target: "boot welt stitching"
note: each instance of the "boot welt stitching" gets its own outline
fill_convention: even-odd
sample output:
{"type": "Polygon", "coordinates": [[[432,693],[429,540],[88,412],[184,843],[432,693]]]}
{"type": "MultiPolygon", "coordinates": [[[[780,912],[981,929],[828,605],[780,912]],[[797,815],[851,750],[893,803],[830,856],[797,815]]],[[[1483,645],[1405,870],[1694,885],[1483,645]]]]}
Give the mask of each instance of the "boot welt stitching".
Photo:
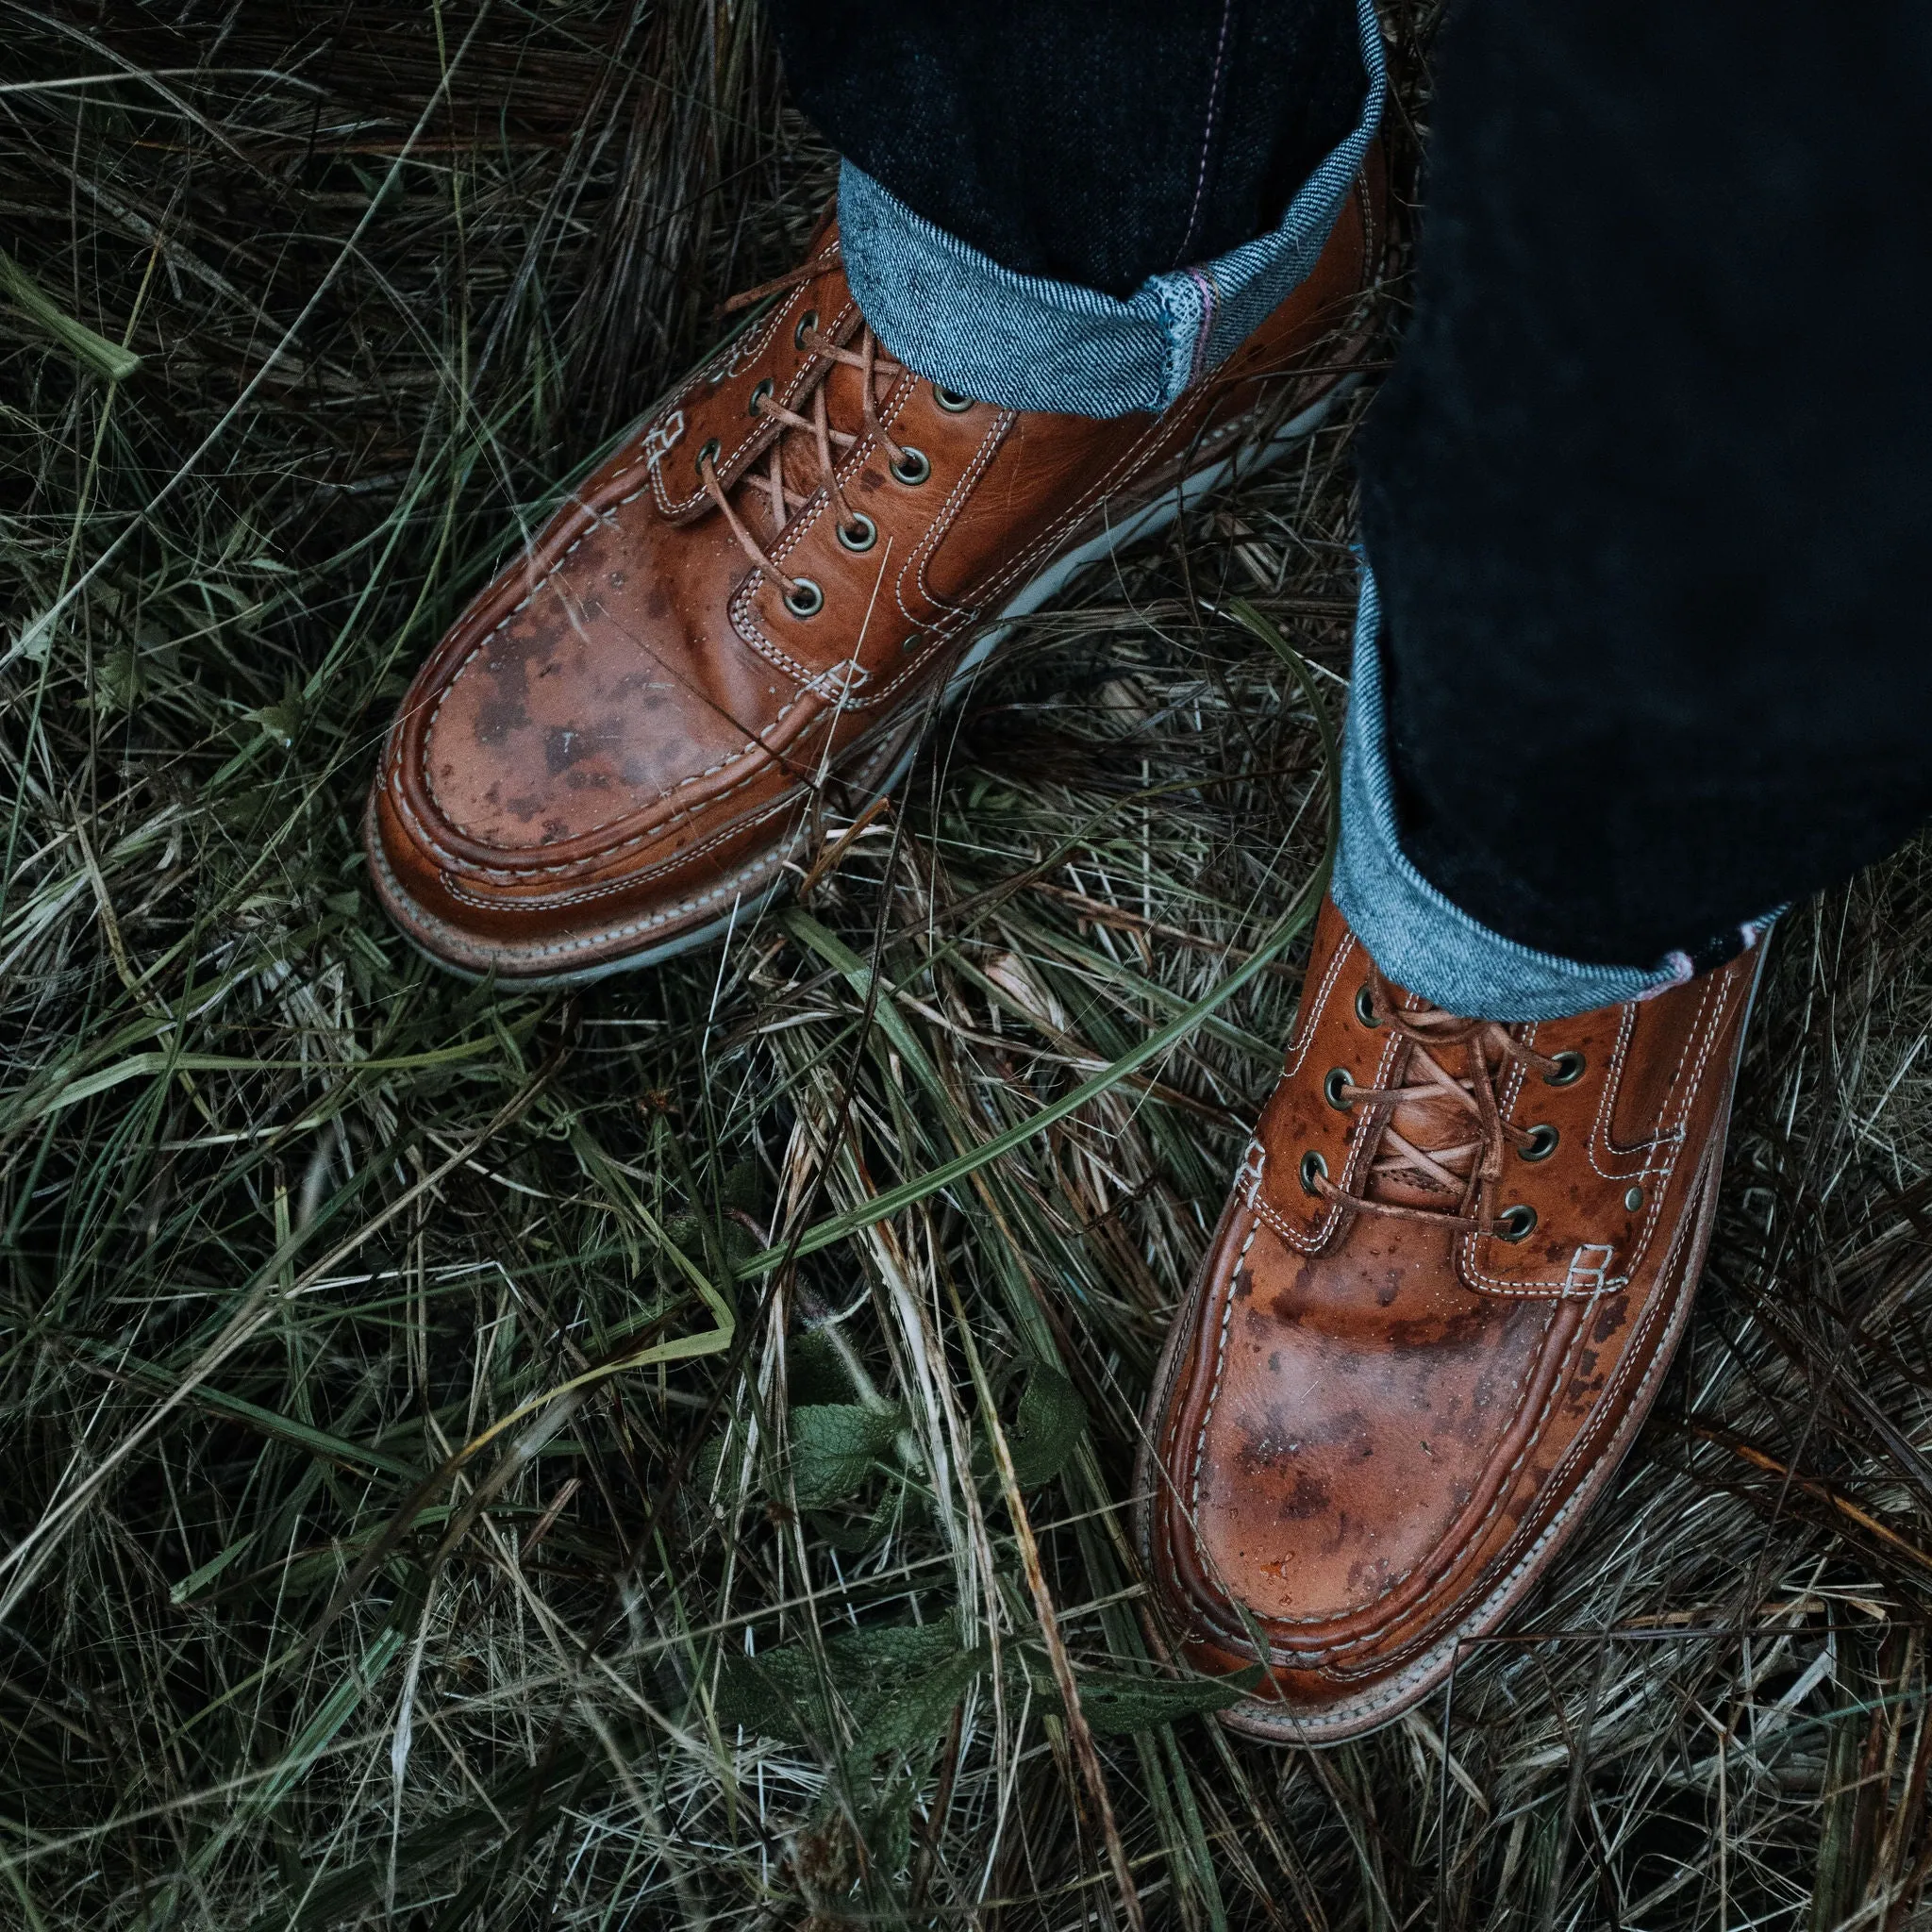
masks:
{"type": "MultiPolygon", "coordinates": [[[[679,824],[688,823],[762,777],[771,766],[763,764],[699,804],[684,807],[627,838],[581,859],[543,865],[493,867],[458,858],[437,840],[409,803],[400,786],[390,788],[399,814],[405,819],[415,842],[446,869],[511,885],[539,876],[560,877],[600,869],[625,853],[660,837],[679,824]]],[[[862,740],[850,750],[852,758],[862,765],[869,749],[862,740]]],[[[750,820],[734,820],[724,832],[756,820],[756,814],[750,820]]],[[[748,750],[770,750],[758,741],[748,750]]],[[[601,826],[594,826],[582,836],[591,836],[601,826]]],[[[606,824],[623,823],[620,819],[602,822],[606,824]]],[[[773,753],[770,760],[775,765],[778,754],[773,753]]],[[[796,700],[783,710],[795,708],[796,700]]]]}
{"type": "MultiPolygon", "coordinates": [[[[702,859],[714,847],[797,807],[799,799],[790,795],[765,812],[736,822],[701,844],[695,845],[644,872],[586,886],[575,891],[511,901],[509,909],[550,912],[591,906],[599,901],[639,891],[685,864],[702,859]]],[[[460,880],[444,878],[444,888],[454,898],[485,910],[507,910],[504,899],[478,893],[460,880]]],[[[754,867],[785,841],[783,837],[743,862],[746,867],[754,867]]]]}
{"type": "MultiPolygon", "coordinates": [[[[670,909],[588,935],[544,944],[524,941],[507,941],[497,951],[521,957],[535,953],[543,957],[560,946],[580,949],[676,918],[681,911],[697,908],[783,861],[797,841],[797,836],[781,836],[741,867],[724,885],[685,898],[670,909]]],[[[734,823],[705,843],[677,856],[679,861],[698,856],[721,841],[800,804],[808,794],[796,792],[780,799],[763,812],[734,823]]],[[[503,910],[502,900],[486,900],[462,889],[459,882],[444,877],[443,886],[453,896],[488,910],[503,910]]],[[[575,903],[582,904],[632,888],[640,875],[608,883],[575,896],[575,903]]],[[[448,924],[416,908],[416,903],[395,878],[385,855],[382,861],[385,876],[390,879],[395,895],[442,928],[448,924]]],[[[861,764],[860,774],[876,768],[888,747],[879,747],[861,764]]],[[[464,943],[481,958],[484,953],[465,935],[464,943]]]]}
{"type": "Polygon", "coordinates": [[[573,935],[543,942],[511,941],[485,947],[432,915],[423,914],[401,889],[384,859],[383,875],[406,905],[415,912],[417,925],[455,935],[449,952],[463,954],[486,966],[506,959],[549,959],[581,953],[674,923],[724,898],[734,896],[774,868],[773,855],[766,853],[724,882],[664,909],[586,935],[573,935]]]}

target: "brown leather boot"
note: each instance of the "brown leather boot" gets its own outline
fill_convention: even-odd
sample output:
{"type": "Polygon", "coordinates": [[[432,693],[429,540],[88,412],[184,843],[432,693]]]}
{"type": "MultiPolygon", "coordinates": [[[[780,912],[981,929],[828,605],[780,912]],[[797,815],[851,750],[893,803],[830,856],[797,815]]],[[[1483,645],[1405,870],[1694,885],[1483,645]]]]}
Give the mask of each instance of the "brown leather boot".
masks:
{"type": "Polygon", "coordinates": [[[1492,1631],[1522,1602],[1606,1486],[1650,1408],[1687,1319],[1709,1238],[1735,1074],[1763,947],[1641,1002],[1508,1028],[1442,1013],[1385,981],[1331,902],[1324,906],[1285,1073],[1264,1113],[1193,1293],[1174,1328],[1150,1405],[1137,1504],[1157,1641],[1213,1674],[1266,1663],[1261,1687],[1225,1717],[1237,1729],[1281,1742],[1333,1743],[1389,1722],[1444,1681],[1468,1641],[1492,1631]]]}
{"type": "Polygon", "coordinates": [[[767,310],[646,418],[461,617],[416,677],[391,732],[369,804],[365,836],[376,891],[404,933],[438,961],[462,972],[560,982],[646,964],[721,935],[777,891],[809,841],[822,806],[858,811],[896,782],[935,708],[1001,641],[1006,625],[1119,544],[1167,523],[1202,491],[1271,460],[1314,425],[1361,339],[1362,299],[1379,257],[1379,185],[1359,180],[1311,275],[1223,368],[1165,413],[1106,421],[998,408],[914,377],[874,338],[849,294],[832,225],[767,310]]]}

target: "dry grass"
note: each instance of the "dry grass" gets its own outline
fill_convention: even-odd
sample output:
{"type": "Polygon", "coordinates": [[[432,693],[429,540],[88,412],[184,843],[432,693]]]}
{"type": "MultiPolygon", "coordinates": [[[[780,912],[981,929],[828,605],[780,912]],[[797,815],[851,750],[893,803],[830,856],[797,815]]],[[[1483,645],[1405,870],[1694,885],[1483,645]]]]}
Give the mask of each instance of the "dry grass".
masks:
{"type": "Polygon", "coordinates": [[[764,918],[714,957],[574,996],[502,994],[439,977],[387,931],[365,888],[355,826],[375,741],[408,670],[548,491],[704,344],[720,297],[787,265],[828,187],[827,160],[785,108],[760,21],[717,2],[100,5],[5,8],[0,183],[10,291],[0,304],[0,749],[6,764],[0,1343],[0,1925],[186,1928],[1125,1924],[1107,1825],[1150,1926],[1899,1928],[1913,1919],[1928,1859],[1924,1608],[1932,1596],[1932,1118],[1922,1055],[1932,1016],[1932,875],[1921,846],[1788,920],[1747,1064],[1717,1247],[1688,1357],[1620,1487],[1516,1636],[1472,1655],[1448,1705],[1326,1755],[1246,1747],[1149,1689],[1121,1511],[1146,1377],[1285,1037],[1299,941],[1277,922],[1321,864],[1326,816],[1320,734],[1284,658],[1218,611],[1238,592],[1273,616],[1338,714],[1352,588],[1349,427],[1037,620],[799,911],[764,918]],[[1108,1812],[1083,1779],[1054,1690],[1042,1602],[1096,1723],[1108,1812]],[[1244,982],[1130,1073],[1122,1060],[1248,967],[1244,982]]]}

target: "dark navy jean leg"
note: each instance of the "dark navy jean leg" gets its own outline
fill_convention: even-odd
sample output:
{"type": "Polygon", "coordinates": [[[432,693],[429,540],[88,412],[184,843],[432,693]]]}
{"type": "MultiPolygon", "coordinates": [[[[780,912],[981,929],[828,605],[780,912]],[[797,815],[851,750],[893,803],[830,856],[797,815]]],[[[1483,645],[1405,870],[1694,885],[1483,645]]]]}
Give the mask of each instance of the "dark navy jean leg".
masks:
{"type": "Polygon", "coordinates": [[[1360,119],[1363,86],[1354,0],[768,0],[794,99],[838,151],[926,221],[1011,271],[1126,296],[1149,277],[1223,254],[1278,225],[1295,191],[1360,119]]]}
{"type": "Polygon", "coordinates": [[[1366,542],[1387,625],[1380,641],[1390,794],[1402,849],[1422,877],[1490,928],[1529,947],[1593,963],[1710,958],[1762,910],[1806,894],[1892,847],[1931,813],[1932,368],[1918,341],[1932,302],[1932,13],[1906,0],[1856,0],[1823,8],[1783,0],[1463,0],[1440,40],[1414,320],[1358,446],[1366,542]]]}

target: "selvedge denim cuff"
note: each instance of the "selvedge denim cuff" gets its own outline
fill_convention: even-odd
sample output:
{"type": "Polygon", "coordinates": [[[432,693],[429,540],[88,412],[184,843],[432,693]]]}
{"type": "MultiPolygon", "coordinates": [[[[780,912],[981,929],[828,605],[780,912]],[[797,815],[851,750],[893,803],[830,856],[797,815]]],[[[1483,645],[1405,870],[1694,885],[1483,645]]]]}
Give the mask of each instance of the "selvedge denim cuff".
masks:
{"type": "Polygon", "coordinates": [[[1279,228],[1210,261],[1152,277],[1124,301],[1081,285],[1013,273],[921,217],[849,160],[841,166],[838,212],[846,275],[866,321],[891,355],[931,381],[1000,407],[1108,418],[1163,409],[1225,358],[1307,275],[1324,244],[1381,122],[1387,92],[1383,42],[1372,0],[1357,0],[1361,50],[1367,83],[1362,120],[1298,190],[1279,228]]]}
{"type": "MultiPolygon", "coordinates": [[[[1381,616],[1374,575],[1364,564],[1355,636],[1352,684],[1343,741],[1340,833],[1331,888],[1337,906],[1375,963],[1396,983],[1453,1014],[1507,1022],[1559,1019],[1651,994],[1693,976],[1690,954],[1675,951],[1655,967],[1597,965],[1569,959],[1509,941],[1461,910],[1424,877],[1401,849],[1388,758],[1380,644],[1381,616]]],[[[1740,934],[1745,944],[1756,943],[1771,922],[1768,917],[1740,934]]]]}

